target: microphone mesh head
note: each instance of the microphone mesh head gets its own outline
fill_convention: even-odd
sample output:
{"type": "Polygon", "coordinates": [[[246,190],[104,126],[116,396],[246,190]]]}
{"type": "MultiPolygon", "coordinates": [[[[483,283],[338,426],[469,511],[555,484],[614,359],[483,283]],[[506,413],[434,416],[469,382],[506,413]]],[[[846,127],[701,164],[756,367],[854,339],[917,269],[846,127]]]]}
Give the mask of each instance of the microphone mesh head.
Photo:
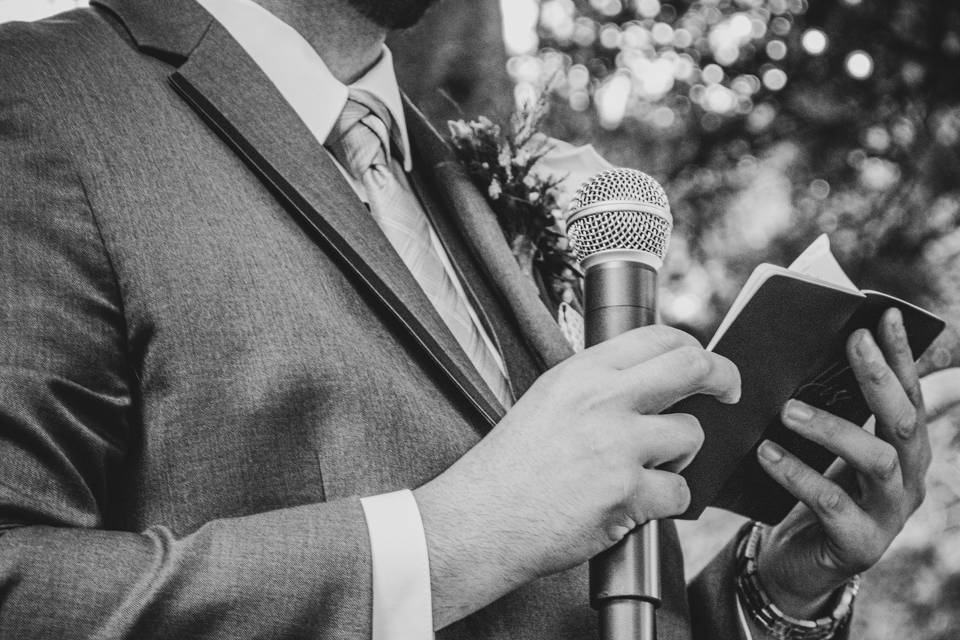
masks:
{"type": "Polygon", "coordinates": [[[665,256],[672,228],[672,218],[667,197],[661,186],[647,174],[633,169],[620,168],[605,171],[593,177],[580,187],[572,201],[567,219],[567,233],[573,250],[581,262],[598,252],[616,250],[632,250],[651,254],[661,261],[665,256]]]}

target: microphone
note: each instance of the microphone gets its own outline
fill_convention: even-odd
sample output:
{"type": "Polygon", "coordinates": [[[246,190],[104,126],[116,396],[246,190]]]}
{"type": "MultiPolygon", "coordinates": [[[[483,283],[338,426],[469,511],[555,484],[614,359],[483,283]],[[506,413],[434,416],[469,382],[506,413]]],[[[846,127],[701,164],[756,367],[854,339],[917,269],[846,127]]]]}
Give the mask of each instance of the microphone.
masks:
{"type": "MultiPolygon", "coordinates": [[[[673,225],[668,199],[661,186],[647,174],[633,169],[618,168],[601,172],[580,187],[571,203],[566,223],[570,244],[584,271],[584,302],[585,346],[589,347],[635,328],[656,323],[657,274],[663,263],[673,225]]],[[[650,521],[626,536],[623,540],[590,561],[590,604],[598,610],[601,640],[656,640],[656,609],[661,605],[661,591],[658,522],[650,521]]]]}

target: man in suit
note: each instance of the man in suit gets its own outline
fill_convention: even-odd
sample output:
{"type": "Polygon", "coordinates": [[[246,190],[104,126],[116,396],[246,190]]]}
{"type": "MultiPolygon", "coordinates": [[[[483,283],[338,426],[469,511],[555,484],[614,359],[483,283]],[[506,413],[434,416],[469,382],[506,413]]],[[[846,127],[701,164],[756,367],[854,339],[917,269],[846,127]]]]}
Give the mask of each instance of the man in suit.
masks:
{"type": "MultiPolygon", "coordinates": [[[[686,394],[709,393],[732,403],[740,393],[736,368],[675,330],[647,328],[572,357],[557,327],[517,267],[484,203],[438,137],[397,91],[383,41],[387,29],[411,23],[429,1],[322,0],[94,0],[91,8],[0,31],[0,305],[0,636],[15,638],[417,638],[436,630],[455,638],[583,638],[594,634],[583,563],[641,522],[682,513],[689,497],[677,471],[695,454],[703,434],[690,416],[658,415],[686,394]]],[[[851,361],[878,416],[878,437],[797,406],[786,423],[837,452],[855,469],[858,489],[849,493],[770,446],[762,448],[765,468],[808,504],[763,537],[760,576],[775,602],[798,618],[823,616],[850,576],[875,561],[919,501],[929,453],[916,374],[895,313],[880,330],[882,350],[863,332],[851,343],[851,361]]],[[[667,525],[663,549],[667,564],[661,638],[736,637],[758,623],[737,617],[732,545],[692,585],[687,598],[675,532],[667,525]]]]}

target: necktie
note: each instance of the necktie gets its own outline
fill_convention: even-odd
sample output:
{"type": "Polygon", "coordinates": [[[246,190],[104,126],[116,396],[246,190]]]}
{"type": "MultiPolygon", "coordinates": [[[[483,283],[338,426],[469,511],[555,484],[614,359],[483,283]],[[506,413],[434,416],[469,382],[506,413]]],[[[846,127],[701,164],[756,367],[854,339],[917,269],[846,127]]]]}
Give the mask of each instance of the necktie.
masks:
{"type": "Polygon", "coordinates": [[[504,406],[510,407],[512,397],[507,380],[471,313],[466,300],[457,289],[451,275],[444,266],[432,242],[431,227],[418,199],[405,182],[395,175],[388,150],[391,144],[392,118],[379,100],[364,92],[351,90],[350,97],[333,131],[327,141],[327,146],[337,159],[361,185],[366,195],[372,215],[481,376],[504,406]]]}

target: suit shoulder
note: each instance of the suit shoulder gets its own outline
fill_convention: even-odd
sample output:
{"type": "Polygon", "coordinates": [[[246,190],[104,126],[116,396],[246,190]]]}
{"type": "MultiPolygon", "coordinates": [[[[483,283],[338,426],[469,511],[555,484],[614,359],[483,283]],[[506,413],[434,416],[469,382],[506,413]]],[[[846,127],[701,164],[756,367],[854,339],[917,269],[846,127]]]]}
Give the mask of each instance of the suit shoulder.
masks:
{"type": "Polygon", "coordinates": [[[33,93],[41,93],[48,99],[57,97],[51,93],[73,91],[74,87],[96,77],[98,70],[109,64],[118,46],[124,45],[120,35],[94,8],[80,8],[34,22],[11,22],[0,25],[0,96],[8,99],[17,97],[26,98],[33,93]]]}

